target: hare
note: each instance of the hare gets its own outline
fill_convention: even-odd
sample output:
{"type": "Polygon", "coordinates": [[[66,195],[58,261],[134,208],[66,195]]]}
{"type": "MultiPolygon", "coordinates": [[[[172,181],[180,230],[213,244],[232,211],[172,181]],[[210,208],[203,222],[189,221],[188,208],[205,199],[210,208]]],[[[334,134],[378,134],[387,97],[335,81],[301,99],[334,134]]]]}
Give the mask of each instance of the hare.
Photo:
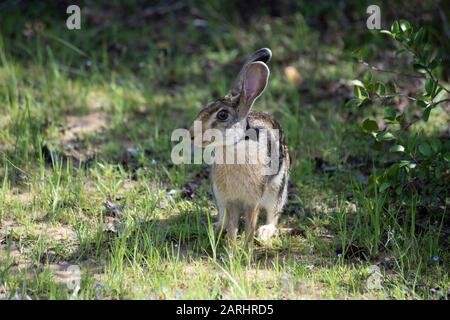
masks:
{"type": "Polygon", "coordinates": [[[276,225],[280,214],[287,199],[287,189],[290,160],[282,129],[276,120],[266,113],[252,111],[253,104],[266,88],[270,72],[266,63],[272,58],[271,50],[267,48],[262,48],[249,57],[239,73],[231,90],[223,98],[210,103],[200,111],[196,118],[203,130],[214,129],[226,137],[225,141],[218,141],[208,142],[195,127],[195,121],[190,130],[191,138],[196,145],[205,148],[213,144],[216,152],[226,156],[226,161],[212,163],[211,175],[212,189],[218,211],[218,220],[215,224],[216,231],[224,229],[230,241],[236,239],[238,231],[239,213],[245,213],[246,243],[253,241],[259,213],[263,208],[266,213],[266,224],[260,227],[257,232],[257,237],[264,241],[269,239],[277,233],[276,225]],[[235,154],[244,154],[245,161],[236,163],[235,154]],[[275,165],[275,170],[268,170],[271,165],[275,165]],[[262,139],[262,132],[267,139],[262,139]],[[249,132],[255,133],[251,138],[249,132]]]}

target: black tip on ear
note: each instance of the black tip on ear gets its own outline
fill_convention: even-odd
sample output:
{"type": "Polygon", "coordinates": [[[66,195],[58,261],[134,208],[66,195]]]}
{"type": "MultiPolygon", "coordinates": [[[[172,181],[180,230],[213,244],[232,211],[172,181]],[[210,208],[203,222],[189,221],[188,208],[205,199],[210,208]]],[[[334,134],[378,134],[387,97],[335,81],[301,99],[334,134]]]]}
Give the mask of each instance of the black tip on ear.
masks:
{"type": "Polygon", "coordinates": [[[260,48],[254,55],[255,59],[253,59],[254,62],[259,61],[266,63],[272,58],[272,53],[270,49],[268,48],[260,48]]]}
{"type": "Polygon", "coordinates": [[[233,96],[238,95],[242,91],[242,87],[243,79],[245,75],[245,73],[250,64],[257,62],[267,63],[271,58],[272,57],[272,53],[270,49],[268,48],[261,48],[254,53],[249,57],[247,59],[244,65],[241,69],[235,81],[235,83],[231,90],[230,89],[230,94],[233,96]]]}

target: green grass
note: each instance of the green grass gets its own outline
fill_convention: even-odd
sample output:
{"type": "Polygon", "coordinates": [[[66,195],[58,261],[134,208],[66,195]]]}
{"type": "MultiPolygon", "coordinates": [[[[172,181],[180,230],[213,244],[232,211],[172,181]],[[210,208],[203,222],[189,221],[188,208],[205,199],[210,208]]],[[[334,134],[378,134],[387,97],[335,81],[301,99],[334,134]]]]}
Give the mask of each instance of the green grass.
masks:
{"type": "MultiPolygon", "coordinates": [[[[103,25],[87,24],[85,30],[70,32],[64,29],[64,19],[44,19],[45,29],[27,38],[22,32],[26,24],[40,19],[19,17],[14,9],[5,20],[0,42],[0,298],[70,299],[436,299],[429,291],[438,287],[446,296],[450,283],[449,274],[450,257],[443,227],[446,216],[436,219],[419,216],[416,197],[402,205],[391,204],[385,196],[368,192],[344,161],[350,156],[371,160],[371,151],[362,136],[360,141],[348,135],[356,129],[357,118],[344,109],[345,94],[332,94],[321,99],[325,85],[353,79],[360,69],[341,45],[320,43],[318,31],[312,29],[299,12],[282,19],[262,16],[251,26],[228,22],[214,14],[216,3],[199,10],[200,14],[210,16],[206,30],[200,29],[173,14],[140,28],[129,27],[121,20],[103,25]],[[268,89],[254,109],[273,113],[285,129],[292,159],[291,182],[296,189],[280,223],[281,235],[268,244],[258,243],[249,251],[241,239],[232,247],[227,246],[222,236],[214,237],[211,226],[217,214],[210,195],[206,167],[193,165],[173,166],[170,162],[172,129],[189,126],[200,106],[226,93],[244,56],[262,46],[272,47],[274,57],[268,89]],[[78,265],[82,272],[80,289],[73,292],[58,271],[69,265],[78,265]],[[301,90],[285,78],[282,68],[287,65],[297,68],[304,79],[301,90]],[[320,157],[339,169],[330,174],[315,170],[314,157],[320,157]],[[380,266],[381,284],[377,289],[367,285],[373,265],[380,266]],[[183,187],[189,182],[199,185],[193,198],[183,196],[183,187]],[[104,207],[107,199],[122,207],[116,216],[104,207]],[[317,62],[330,53],[339,58],[334,62],[317,62]],[[12,30],[20,31],[12,38],[12,30]]],[[[445,129],[441,114],[436,113],[435,131],[445,129]]]]}

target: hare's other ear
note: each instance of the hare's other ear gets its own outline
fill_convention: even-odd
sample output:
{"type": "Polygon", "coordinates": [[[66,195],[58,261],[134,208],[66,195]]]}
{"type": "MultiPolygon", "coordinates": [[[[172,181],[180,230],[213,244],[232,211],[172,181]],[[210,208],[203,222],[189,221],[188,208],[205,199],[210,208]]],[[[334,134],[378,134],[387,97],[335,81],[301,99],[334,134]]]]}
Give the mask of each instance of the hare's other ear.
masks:
{"type": "Polygon", "coordinates": [[[251,109],[255,100],[262,94],[267,85],[270,72],[266,64],[262,62],[254,62],[249,65],[246,71],[245,75],[243,79],[243,85],[242,89],[241,96],[238,107],[238,111],[240,118],[245,118],[251,109]]]}
{"type": "Polygon", "coordinates": [[[232,88],[229,93],[232,96],[237,96],[241,94],[242,87],[245,74],[249,66],[253,63],[259,61],[266,63],[271,60],[272,55],[272,51],[268,48],[261,48],[249,57],[241,69],[238,75],[232,88]]]}

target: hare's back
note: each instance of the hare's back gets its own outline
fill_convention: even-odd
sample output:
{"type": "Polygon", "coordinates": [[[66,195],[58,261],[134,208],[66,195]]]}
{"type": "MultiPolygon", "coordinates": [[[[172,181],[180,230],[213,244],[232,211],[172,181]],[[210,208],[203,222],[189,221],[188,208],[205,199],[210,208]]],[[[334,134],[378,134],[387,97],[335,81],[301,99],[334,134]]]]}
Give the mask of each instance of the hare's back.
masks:
{"type": "Polygon", "coordinates": [[[250,112],[247,119],[249,127],[252,128],[259,128],[257,129],[265,128],[271,130],[276,129],[281,130],[281,128],[280,124],[276,121],[274,117],[267,113],[261,112],[250,112]]]}

